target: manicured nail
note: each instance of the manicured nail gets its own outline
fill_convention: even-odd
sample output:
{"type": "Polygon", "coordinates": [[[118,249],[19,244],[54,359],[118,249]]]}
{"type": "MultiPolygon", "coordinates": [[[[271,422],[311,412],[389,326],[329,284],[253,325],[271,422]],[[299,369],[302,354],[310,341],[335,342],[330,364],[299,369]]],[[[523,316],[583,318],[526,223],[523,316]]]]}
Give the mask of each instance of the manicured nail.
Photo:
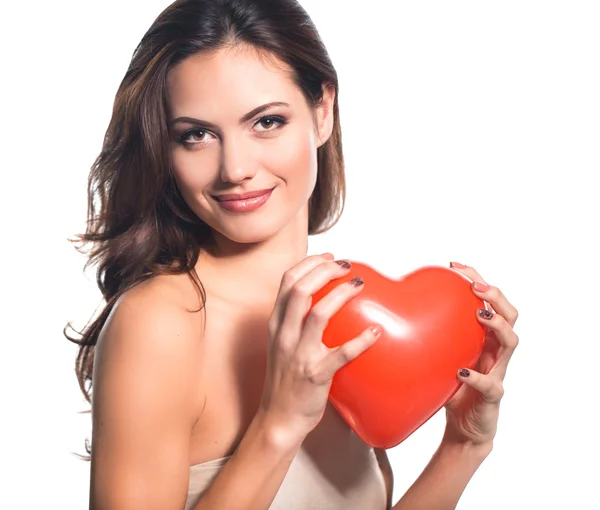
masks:
{"type": "Polygon", "coordinates": [[[488,289],[489,291],[489,286],[487,284],[480,282],[476,281],[474,282],[473,283],[473,288],[477,291],[482,292],[486,292],[488,289]]]}
{"type": "Polygon", "coordinates": [[[479,308],[479,314],[483,319],[490,320],[493,316],[493,314],[489,311],[487,309],[479,308]]]}
{"type": "Polygon", "coordinates": [[[341,267],[345,269],[350,269],[351,267],[351,265],[349,261],[345,260],[336,260],[335,262],[341,267]]]}
{"type": "Polygon", "coordinates": [[[383,329],[380,325],[376,324],[371,326],[370,325],[370,329],[374,334],[377,338],[382,335],[383,329]]]}
{"type": "Polygon", "coordinates": [[[460,376],[463,377],[469,377],[470,373],[470,371],[468,369],[464,368],[462,368],[459,373],[460,376]]]}
{"type": "Polygon", "coordinates": [[[466,268],[466,266],[460,263],[456,262],[450,262],[450,266],[451,268],[462,269],[466,268]]]}
{"type": "Polygon", "coordinates": [[[350,282],[351,285],[355,287],[358,287],[364,284],[364,280],[363,279],[359,277],[354,277],[350,282]]]}

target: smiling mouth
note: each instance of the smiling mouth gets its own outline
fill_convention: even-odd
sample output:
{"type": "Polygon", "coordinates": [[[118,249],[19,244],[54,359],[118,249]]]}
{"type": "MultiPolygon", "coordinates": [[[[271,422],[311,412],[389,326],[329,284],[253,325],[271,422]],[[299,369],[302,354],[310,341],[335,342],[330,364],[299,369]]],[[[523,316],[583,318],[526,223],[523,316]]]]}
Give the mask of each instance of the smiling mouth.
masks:
{"type": "Polygon", "coordinates": [[[241,194],[225,194],[214,197],[216,202],[222,209],[231,213],[249,213],[259,209],[270,199],[274,188],[270,189],[254,191],[241,194]]]}

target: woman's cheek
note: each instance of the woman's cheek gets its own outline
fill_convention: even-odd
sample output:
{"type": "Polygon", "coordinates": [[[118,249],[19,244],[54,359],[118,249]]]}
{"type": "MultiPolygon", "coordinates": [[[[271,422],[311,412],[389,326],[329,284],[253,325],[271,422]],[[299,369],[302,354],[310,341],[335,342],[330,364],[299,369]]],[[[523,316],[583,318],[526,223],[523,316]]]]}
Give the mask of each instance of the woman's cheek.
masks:
{"type": "Polygon", "coordinates": [[[196,153],[183,149],[174,153],[172,157],[174,172],[180,187],[185,187],[192,195],[202,191],[202,189],[211,183],[215,158],[210,154],[210,150],[203,150],[196,153]]]}
{"type": "Polygon", "coordinates": [[[285,181],[297,181],[300,179],[306,179],[310,182],[312,178],[316,179],[317,162],[315,145],[305,133],[304,136],[286,136],[280,137],[277,141],[278,143],[265,148],[264,156],[265,166],[269,172],[281,178],[285,181]]]}

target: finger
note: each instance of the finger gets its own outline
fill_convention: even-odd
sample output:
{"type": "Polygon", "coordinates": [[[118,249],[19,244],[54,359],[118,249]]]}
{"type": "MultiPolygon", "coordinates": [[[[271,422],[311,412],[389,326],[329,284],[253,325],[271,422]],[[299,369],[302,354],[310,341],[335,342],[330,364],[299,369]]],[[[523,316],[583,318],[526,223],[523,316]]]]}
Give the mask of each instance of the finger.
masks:
{"type": "Polygon", "coordinates": [[[471,286],[475,295],[487,302],[492,306],[495,313],[501,315],[512,328],[515,324],[518,317],[518,311],[507,299],[502,292],[495,286],[484,284],[478,281],[474,281],[471,286]]]}
{"type": "Polygon", "coordinates": [[[320,365],[320,371],[326,377],[332,378],[338,370],[350,362],[355,359],[373,345],[381,335],[382,329],[380,325],[373,325],[362,332],[359,336],[346,342],[340,346],[333,348],[323,360],[320,365]]]}
{"type": "Polygon", "coordinates": [[[496,287],[489,285],[483,278],[474,268],[455,262],[451,262],[450,267],[458,271],[469,278],[472,282],[471,286],[475,294],[483,300],[490,304],[493,311],[503,316],[512,327],[514,326],[518,317],[518,311],[507,299],[501,291],[496,287]]]}
{"type": "Polygon", "coordinates": [[[309,256],[285,272],[282,278],[269,324],[270,334],[275,335],[276,331],[279,327],[281,323],[287,302],[288,295],[290,290],[294,284],[314,268],[326,261],[330,261],[334,259],[333,255],[329,253],[324,254],[309,256]]]}
{"type": "Polygon", "coordinates": [[[487,283],[479,273],[472,267],[456,262],[451,262],[450,265],[451,268],[456,270],[468,277],[472,281],[479,281],[483,283],[487,283]]]}
{"type": "Polygon", "coordinates": [[[341,277],[347,274],[350,269],[350,264],[345,261],[326,261],[319,264],[298,280],[293,285],[289,291],[282,319],[279,328],[279,335],[285,335],[286,338],[281,341],[288,344],[292,339],[296,344],[299,340],[301,331],[306,313],[311,304],[311,299],[314,294],[333,279],[341,277]],[[346,262],[345,266],[340,263],[346,262]]]}
{"type": "Polygon", "coordinates": [[[360,293],[364,286],[364,281],[360,278],[353,278],[352,280],[342,283],[327,293],[309,312],[303,327],[302,334],[299,347],[304,346],[309,349],[321,344],[323,333],[329,321],[347,302],[360,293]]]}
{"type": "Polygon", "coordinates": [[[504,394],[504,388],[501,380],[489,374],[482,374],[472,369],[462,368],[457,373],[458,379],[466,385],[481,393],[484,400],[491,403],[499,403],[504,394]]]}
{"type": "Polygon", "coordinates": [[[519,338],[505,319],[499,314],[495,314],[483,309],[479,309],[477,315],[479,322],[493,332],[495,337],[499,344],[499,348],[496,360],[492,368],[489,373],[495,373],[502,381],[505,377],[508,364],[519,342],[519,338]]]}

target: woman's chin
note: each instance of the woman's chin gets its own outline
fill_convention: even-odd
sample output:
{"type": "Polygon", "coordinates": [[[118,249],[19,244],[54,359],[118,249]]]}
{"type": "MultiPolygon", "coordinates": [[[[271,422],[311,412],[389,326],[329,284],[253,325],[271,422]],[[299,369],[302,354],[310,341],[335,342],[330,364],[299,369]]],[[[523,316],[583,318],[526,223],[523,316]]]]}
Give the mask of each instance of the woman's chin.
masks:
{"type": "Polygon", "coordinates": [[[245,224],[235,225],[215,225],[214,228],[223,236],[233,242],[243,244],[253,244],[263,242],[275,236],[282,226],[274,225],[270,222],[245,222],[245,224]]]}

